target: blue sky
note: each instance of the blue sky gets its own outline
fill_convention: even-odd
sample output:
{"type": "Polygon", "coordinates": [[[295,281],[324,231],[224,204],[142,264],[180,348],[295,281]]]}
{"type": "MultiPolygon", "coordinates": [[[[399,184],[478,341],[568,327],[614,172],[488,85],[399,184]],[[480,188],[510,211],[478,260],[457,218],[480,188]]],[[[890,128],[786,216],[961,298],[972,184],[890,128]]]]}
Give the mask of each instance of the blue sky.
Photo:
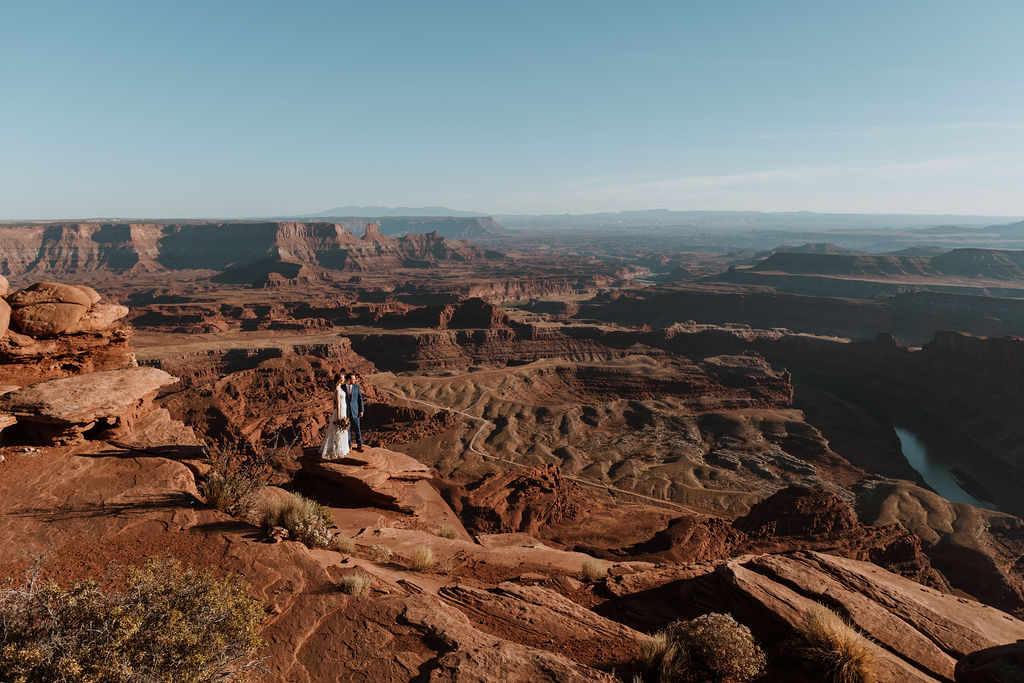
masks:
{"type": "Polygon", "coordinates": [[[313,212],[339,205],[439,205],[496,213],[582,212],[649,208],[1001,214],[1024,215],[1024,3],[1019,0],[859,0],[742,0],[654,2],[547,1],[209,2],[18,2],[0,0],[0,218],[245,216],[313,212]]]}

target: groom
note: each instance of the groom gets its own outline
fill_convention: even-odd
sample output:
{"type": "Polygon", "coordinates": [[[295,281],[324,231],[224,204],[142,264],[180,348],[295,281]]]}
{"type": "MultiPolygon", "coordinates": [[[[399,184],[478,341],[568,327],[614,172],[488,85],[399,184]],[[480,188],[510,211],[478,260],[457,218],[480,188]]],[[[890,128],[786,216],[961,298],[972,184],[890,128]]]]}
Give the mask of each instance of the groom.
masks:
{"type": "Polygon", "coordinates": [[[360,425],[360,420],[363,415],[364,409],[364,402],[361,387],[355,383],[355,379],[353,373],[348,373],[345,377],[344,392],[345,390],[347,405],[347,412],[351,423],[349,433],[350,447],[354,439],[358,445],[353,449],[358,452],[363,452],[363,443],[360,425]]]}

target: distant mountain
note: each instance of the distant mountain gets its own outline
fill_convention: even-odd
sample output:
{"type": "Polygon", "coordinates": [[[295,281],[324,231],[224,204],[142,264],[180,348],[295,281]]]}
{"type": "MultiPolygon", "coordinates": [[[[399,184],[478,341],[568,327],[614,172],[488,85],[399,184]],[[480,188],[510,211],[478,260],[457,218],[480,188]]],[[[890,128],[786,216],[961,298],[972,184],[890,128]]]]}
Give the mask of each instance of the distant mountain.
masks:
{"type": "Polygon", "coordinates": [[[302,217],[345,217],[362,216],[378,218],[383,217],[480,217],[489,215],[482,212],[463,211],[437,206],[415,207],[350,206],[344,206],[334,208],[316,213],[303,215],[302,217]]]}
{"type": "Polygon", "coordinates": [[[798,246],[779,246],[772,250],[772,253],[801,253],[824,254],[841,254],[854,255],[863,254],[863,251],[847,248],[831,243],[808,243],[798,246]]]}

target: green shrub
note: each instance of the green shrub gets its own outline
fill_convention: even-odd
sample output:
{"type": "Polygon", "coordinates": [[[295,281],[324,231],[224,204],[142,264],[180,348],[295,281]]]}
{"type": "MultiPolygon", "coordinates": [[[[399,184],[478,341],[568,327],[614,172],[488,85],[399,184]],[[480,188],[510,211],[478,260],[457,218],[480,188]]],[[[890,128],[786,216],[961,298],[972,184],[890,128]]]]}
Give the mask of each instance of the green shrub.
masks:
{"type": "Polygon", "coordinates": [[[294,493],[290,493],[282,499],[274,499],[266,502],[260,522],[264,530],[269,532],[273,527],[282,527],[288,530],[290,539],[300,541],[311,547],[328,547],[331,541],[330,529],[334,524],[334,518],[330,510],[317,502],[294,493]]]}
{"type": "Polygon", "coordinates": [[[341,576],[338,582],[338,587],[341,592],[355,596],[360,596],[365,595],[368,591],[371,583],[369,577],[364,574],[356,573],[352,573],[341,576]]]}
{"type": "Polygon", "coordinates": [[[654,641],[644,655],[652,659],[660,681],[667,683],[744,683],[752,680],[761,674],[765,666],[765,656],[747,627],[737,623],[730,615],[709,613],[688,621],[675,621],[654,638],[664,637],[664,649],[659,641],[654,641]]]}
{"type": "Polygon", "coordinates": [[[800,651],[810,665],[824,676],[823,681],[830,683],[872,683],[877,680],[877,665],[874,652],[869,641],[835,612],[822,605],[816,605],[805,612],[801,633],[808,646],[800,651]]]}
{"type": "Polygon", "coordinates": [[[246,586],[237,579],[182,565],[176,561],[150,560],[143,569],[129,569],[122,591],[104,591],[91,581],[84,581],[67,588],[33,579],[20,588],[0,590],[0,680],[4,683],[48,683],[58,681],[92,681],[96,683],[125,683],[139,681],[198,683],[243,680],[261,665],[254,653],[263,645],[259,634],[266,609],[261,601],[248,597],[246,586]]]}

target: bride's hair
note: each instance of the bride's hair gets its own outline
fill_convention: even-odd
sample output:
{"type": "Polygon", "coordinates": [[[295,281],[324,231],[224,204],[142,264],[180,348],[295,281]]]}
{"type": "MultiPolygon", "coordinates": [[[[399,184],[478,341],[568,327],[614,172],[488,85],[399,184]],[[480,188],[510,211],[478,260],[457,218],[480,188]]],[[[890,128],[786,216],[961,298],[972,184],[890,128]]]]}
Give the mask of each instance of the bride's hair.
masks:
{"type": "Polygon", "coordinates": [[[334,376],[331,384],[331,388],[333,389],[340,385],[344,383],[345,378],[345,374],[341,373],[334,376]]]}

